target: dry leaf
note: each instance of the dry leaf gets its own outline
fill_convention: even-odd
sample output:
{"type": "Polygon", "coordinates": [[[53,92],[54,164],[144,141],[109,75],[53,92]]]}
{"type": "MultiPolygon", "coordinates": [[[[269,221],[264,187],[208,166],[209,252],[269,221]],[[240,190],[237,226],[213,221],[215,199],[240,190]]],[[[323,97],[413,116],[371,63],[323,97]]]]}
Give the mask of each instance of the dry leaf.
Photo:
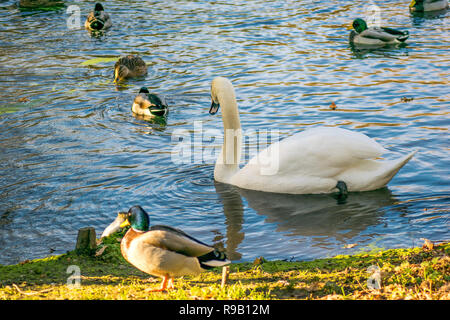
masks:
{"type": "Polygon", "coordinates": [[[334,103],[336,102],[332,102],[330,106],[330,109],[335,110],[337,107],[338,106],[334,103]]]}
{"type": "Polygon", "coordinates": [[[354,244],[348,244],[343,247],[343,248],[350,249],[348,248],[352,248],[358,245],[357,244],[357,243],[352,243],[354,244]]]}
{"type": "Polygon", "coordinates": [[[422,247],[425,250],[432,250],[434,247],[434,243],[427,239],[423,238],[420,239],[424,241],[424,243],[422,247]]]}
{"type": "Polygon", "coordinates": [[[104,246],[103,247],[96,251],[95,255],[96,257],[101,256],[107,247],[106,245],[104,246]]]}
{"type": "Polygon", "coordinates": [[[26,97],[22,97],[18,99],[18,102],[29,102],[30,100],[30,99],[26,97]]]}
{"type": "Polygon", "coordinates": [[[278,283],[276,284],[279,284],[284,287],[287,286],[289,286],[290,283],[288,281],[284,280],[280,280],[276,282],[278,283]]]}
{"type": "Polygon", "coordinates": [[[401,101],[404,102],[409,102],[413,100],[414,100],[414,98],[410,98],[405,96],[401,98],[401,101]]]}

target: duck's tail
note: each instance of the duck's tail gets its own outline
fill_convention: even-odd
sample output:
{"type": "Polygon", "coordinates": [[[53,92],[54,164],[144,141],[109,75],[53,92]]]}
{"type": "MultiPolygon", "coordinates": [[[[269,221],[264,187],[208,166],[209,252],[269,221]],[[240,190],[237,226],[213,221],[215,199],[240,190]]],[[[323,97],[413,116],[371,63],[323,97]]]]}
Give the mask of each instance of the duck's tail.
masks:
{"type": "Polygon", "coordinates": [[[400,41],[398,42],[403,42],[407,40],[409,36],[409,32],[407,31],[402,31],[390,28],[384,27],[381,28],[381,29],[390,34],[394,36],[396,36],[396,40],[400,41]]]}
{"type": "Polygon", "coordinates": [[[204,255],[197,257],[199,261],[200,265],[203,269],[210,269],[216,267],[224,266],[231,263],[231,261],[227,259],[225,253],[219,251],[215,249],[215,250],[212,251],[204,255]]]}
{"type": "Polygon", "coordinates": [[[91,29],[99,31],[100,30],[104,27],[104,21],[99,18],[94,18],[96,19],[90,22],[90,27],[91,29]]]}

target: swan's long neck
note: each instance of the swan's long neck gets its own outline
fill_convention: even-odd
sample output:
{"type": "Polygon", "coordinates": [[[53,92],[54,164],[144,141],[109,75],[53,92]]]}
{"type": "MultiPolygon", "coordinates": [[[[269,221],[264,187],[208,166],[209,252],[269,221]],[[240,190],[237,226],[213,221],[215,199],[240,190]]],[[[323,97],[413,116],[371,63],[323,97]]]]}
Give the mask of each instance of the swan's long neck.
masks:
{"type": "Polygon", "coordinates": [[[224,129],[224,136],[223,145],[215,166],[214,175],[215,180],[224,183],[229,183],[233,175],[239,170],[239,166],[241,155],[242,135],[238,108],[235,96],[234,90],[230,83],[222,86],[217,94],[218,101],[222,110],[222,117],[224,129]]]}

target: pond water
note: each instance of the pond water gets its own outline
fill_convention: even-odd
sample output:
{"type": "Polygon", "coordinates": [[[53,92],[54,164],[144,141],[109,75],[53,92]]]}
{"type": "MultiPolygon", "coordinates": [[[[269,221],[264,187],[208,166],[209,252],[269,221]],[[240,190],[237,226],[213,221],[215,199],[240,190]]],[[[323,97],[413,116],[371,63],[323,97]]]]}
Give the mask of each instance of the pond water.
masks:
{"type": "MultiPolygon", "coordinates": [[[[149,212],[152,224],[165,224],[180,228],[202,241],[223,245],[233,261],[250,261],[260,256],[270,259],[311,259],[380,248],[420,246],[424,237],[434,241],[449,240],[449,207],[450,203],[449,154],[449,12],[429,17],[412,17],[405,1],[377,1],[382,25],[410,31],[407,46],[360,51],[349,46],[347,27],[355,17],[366,17],[370,1],[146,1],[107,1],[105,8],[111,15],[114,26],[103,35],[92,37],[84,28],[68,28],[66,7],[48,11],[19,9],[14,1],[1,1],[0,6],[0,265],[72,251],[79,227],[93,226],[99,235],[118,213],[138,203],[149,212]],[[218,75],[230,78],[235,87],[244,131],[277,130],[282,137],[316,126],[338,126],[367,134],[390,150],[385,159],[394,159],[413,150],[419,151],[383,190],[351,194],[345,203],[340,203],[331,195],[279,195],[243,190],[213,182],[214,155],[221,143],[220,138],[201,137],[206,129],[222,132],[221,115],[209,116],[211,79],[218,75]],[[166,123],[151,123],[131,114],[132,100],[142,85],[166,97],[171,108],[166,123]],[[148,75],[116,87],[113,82],[113,60],[124,54],[139,54],[148,63],[148,75]],[[197,143],[189,161],[174,161],[173,153],[179,145],[180,132],[197,143]],[[333,101],[337,106],[336,111],[329,108],[333,101]]],[[[80,7],[82,27],[85,17],[94,5],[93,1],[65,2],[80,7]]]]}

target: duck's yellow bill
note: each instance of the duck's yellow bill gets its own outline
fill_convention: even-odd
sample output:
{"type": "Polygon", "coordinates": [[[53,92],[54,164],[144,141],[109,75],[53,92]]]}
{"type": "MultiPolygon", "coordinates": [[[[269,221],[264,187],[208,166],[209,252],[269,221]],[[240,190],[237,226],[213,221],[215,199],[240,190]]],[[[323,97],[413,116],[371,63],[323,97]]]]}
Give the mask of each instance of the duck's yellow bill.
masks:
{"type": "Polygon", "coordinates": [[[126,220],[120,224],[120,227],[123,228],[129,226],[130,226],[130,224],[128,220],[129,219],[126,220]]]}
{"type": "Polygon", "coordinates": [[[347,24],[347,28],[346,26],[347,30],[352,30],[353,29],[353,25],[351,22],[348,26],[347,24]]]}
{"type": "Polygon", "coordinates": [[[409,6],[410,8],[411,6],[411,8],[415,6],[416,2],[415,0],[412,0],[409,6]]]}

